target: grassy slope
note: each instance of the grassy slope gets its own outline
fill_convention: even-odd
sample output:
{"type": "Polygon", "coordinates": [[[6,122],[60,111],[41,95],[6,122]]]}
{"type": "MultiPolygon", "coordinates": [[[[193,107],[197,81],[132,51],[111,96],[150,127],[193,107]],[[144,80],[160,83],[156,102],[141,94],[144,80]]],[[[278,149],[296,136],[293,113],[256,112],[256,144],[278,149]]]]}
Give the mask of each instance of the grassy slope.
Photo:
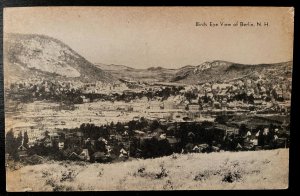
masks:
{"type": "Polygon", "coordinates": [[[68,162],[54,162],[33,166],[26,166],[14,171],[7,171],[7,191],[23,191],[27,189],[30,191],[50,191],[57,190],[61,191],[72,190],[90,190],[94,191],[98,190],[149,190],[164,189],[168,190],[177,189],[274,189],[288,188],[288,149],[276,149],[278,150],[247,152],[229,152],[205,154],[196,154],[178,155],[153,159],[141,160],[136,160],[112,164],[96,164],[68,162]],[[167,176],[159,178],[157,178],[157,174],[162,174],[162,167],[166,169],[167,176]],[[233,182],[231,183],[221,180],[225,177],[232,177],[233,182]],[[64,178],[65,174],[71,175],[64,178]]]}

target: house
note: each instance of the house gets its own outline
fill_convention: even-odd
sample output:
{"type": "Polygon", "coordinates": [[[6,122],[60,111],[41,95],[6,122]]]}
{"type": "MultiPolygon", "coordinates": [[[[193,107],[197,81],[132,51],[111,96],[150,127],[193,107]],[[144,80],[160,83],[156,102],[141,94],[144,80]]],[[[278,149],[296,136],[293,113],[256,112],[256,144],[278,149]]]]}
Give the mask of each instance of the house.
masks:
{"type": "Polygon", "coordinates": [[[90,102],[90,99],[85,97],[83,94],[82,96],[80,96],[83,102],[83,103],[87,103],[90,102]]]}
{"type": "Polygon", "coordinates": [[[82,138],[83,138],[83,133],[79,131],[77,133],[76,131],[76,136],[82,138]]]}
{"type": "Polygon", "coordinates": [[[142,131],[138,130],[135,130],[134,132],[139,135],[142,136],[146,135],[146,133],[142,131]]]}
{"type": "Polygon", "coordinates": [[[176,112],[174,113],[172,113],[172,119],[176,121],[182,121],[183,118],[188,116],[187,115],[186,113],[176,112]]]}
{"type": "Polygon", "coordinates": [[[108,162],[110,158],[111,157],[107,156],[104,152],[97,151],[99,152],[95,152],[92,156],[93,157],[91,157],[94,162],[108,162]]]}
{"type": "Polygon", "coordinates": [[[48,137],[44,139],[43,143],[45,147],[52,147],[53,145],[52,146],[52,142],[50,138],[51,137],[48,137]]]}
{"type": "Polygon", "coordinates": [[[69,154],[71,155],[68,156],[69,159],[74,160],[80,160],[80,159],[77,153],[73,152],[69,154]]]}
{"type": "Polygon", "coordinates": [[[55,141],[59,140],[59,135],[56,133],[51,133],[49,134],[50,138],[51,141],[55,141]]]}
{"type": "Polygon", "coordinates": [[[133,121],[139,121],[141,119],[137,116],[134,116],[133,119],[133,121]]]}
{"type": "Polygon", "coordinates": [[[127,131],[124,131],[122,135],[124,136],[128,136],[129,135],[127,131]]]}
{"type": "Polygon", "coordinates": [[[185,104],[178,104],[177,107],[179,110],[185,110],[186,106],[185,104]]]}
{"type": "Polygon", "coordinates": [[[128,156],[128,152],[123,148],[120,150],[120,154],[119,157],[127,157],[128,156]]]}
{"type": "Polygon", "coordinates": [[[214,108],[219,109],[221,108],[221,103],[216,101],[216,102],[213,103],[214,108]]]}
{"type": "Polygon", "coordinates": [[[190,112],[199,112],[200,108],[199,104],[189,104],[188,107],[190,112]]]}
{"type": "Polygon", "coordinates": [[[62,150],[64,147],[64,142],[59,142],[58,145],[59,150],[62,150]]]}
{"type": "Polygon", "coordinates": [[[171,147],[171,148],[175,148],[176,146],[180,141],[180,139],[178,139],[173,136],[174,137],[168,137],[166,138],[168,141],[171,147]]]}
{"type": "Polygon", "coordinates": [[[24,147],[23,142],[22,142],[21,146],[18,147],[17,152],[20,159],[24,158],[28,156],[27,152],[27,148],[24,147]]]}
{"type": "Polygon", "coordinates": [[[160,134],[159,139],[166,139],[166,135],[167,134],[164,133],[160,134]]]}
{"type": "Polygon", "coordinates": [[[252,142],[253,145],[256,146],[258,145],[258,139],[251,139],[250,142],[252,142]]]}
{"type": "Polygon", "coordinates": [[[78,155],[80,159],[87,161],[91,160],[90,159],[89,153],[88,149],[83,149],[81,153],[78,155]]]}
{"type": "Polygon", "coordinates": [[[254,104],[257,105],[262,105],[263,101],[261,100],[254,100],[254,104]]]}
{"type": "Polygon", "coordinates": [[[192,150],[194,152],[200,152],[200,148],[196,145],[195,146],[192,150]]]}
{"type": "Polygon", "coordinates": [[[175,105],[174,101],[166,101],[163,103],[164,109],[170,110],[168,109],[176,109],[176,105],[175,105]]]}
{"type": "Polygon", "coordinates": [[[235,134],[238,134],[238,130],[237,128],[229,127],[225,125],[217,124],[219,125],[215,126],[215,130],[219,130],[223,132],[224,135],[230,134],[229,135],[233,134],[237,135],[235,134]]]}
{"type": "Polygon", "coordinates": [[[102,141],[106,146],[108,143],[108,141],[102,137],[100,137],[99,136],[98,141],[102,141]]]}

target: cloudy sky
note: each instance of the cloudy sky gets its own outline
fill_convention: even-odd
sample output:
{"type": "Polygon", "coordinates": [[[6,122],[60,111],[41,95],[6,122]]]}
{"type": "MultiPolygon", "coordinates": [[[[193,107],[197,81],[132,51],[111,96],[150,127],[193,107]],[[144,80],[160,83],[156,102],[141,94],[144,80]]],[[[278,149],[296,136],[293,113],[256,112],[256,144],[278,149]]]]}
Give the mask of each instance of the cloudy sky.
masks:
{"type": "Polygon", "coordinates": [[[34,8],[5,8],[4,13],[4,32],[43,34],[54,37],[64,42],[88,60],[94,63],[121,64],[139,68],[144,68],[152,66],[159,66],[171,68],[175,68],[187,65],[199,65],[205,61],[216,60],[224,60],[239,63],[255,64],[262,63],[272,63],[292,60],[293,36],[293,8],[237,8],[179,7],[51,7],[36,7],[34,8]],[[218,23],[223,22],[232,24],[241,22],[248,23],[267,22],[269,27],[251,27],[247,26],[227,27],[210,27],[209,22],[218,23]],[[196,22],[205,23],[209,26],[195,26],[196,22]]]}

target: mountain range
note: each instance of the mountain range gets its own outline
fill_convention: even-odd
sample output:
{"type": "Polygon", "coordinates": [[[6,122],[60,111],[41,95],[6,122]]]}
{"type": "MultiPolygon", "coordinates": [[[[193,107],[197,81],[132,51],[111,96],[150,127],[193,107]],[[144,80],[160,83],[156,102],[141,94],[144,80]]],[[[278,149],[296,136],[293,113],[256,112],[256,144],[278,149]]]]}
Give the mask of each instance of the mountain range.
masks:
{"type": "Polygon", "coordinates": [[[199,65],[195,66],[190,65],[184,66],[178,69],[170,69],[159,67],[152,67],[145,69],[136,69],[129,67],[124,68],[124,65],[113,65],[113,68],[109,68],[109,66],[98,66],[102,69],[110,73],[117,78],[147,82],[170,82],[186,84],[201,84],[209,82],[222,82],[227,81],[227,82],[245,78],[250,79],[256,80],[260,78],[267,78],[271,80],[275,80],[279,77],[290,78],[292,77],[292,68],[293,64],[291,61],[287,62],[278,63],[272,64],[259,64],[255,65],[249,64],[239,64],[231,62],[224,61],[218,60],[214,60],[216,61],[205,62],[199,65]]]}
{"type": "Polygon", "coordinates": [[[205,62],[196,66],[190,65],[184,66],[178,69],[169,69],[161,67],[152,67],[145,69],[138,69],[123,65],[119,65],[98,63],[92,63],[87,60],[61,41],[51,37],[43,35],[25,34],[4,34],[4,65],[5,79],[6,83],[11,82],[30,77],[41,78],[49,78],[61,80],[75,80],[83,82],[91,82],[100,81],[106,83],[110,83],[120,79],[132,80],[146,82],[173,82],[187,84],[199,84],[209,82],[218,82],[235,80],[243,78],[247,78],[256,79],[263,76],[271,78],[282,77],[286,77],[291,78],[292,74],[292,61],[272,64],[261,64],[255,65],[245,64],[241,64],[225,61],[218,60],[205,62]]]}

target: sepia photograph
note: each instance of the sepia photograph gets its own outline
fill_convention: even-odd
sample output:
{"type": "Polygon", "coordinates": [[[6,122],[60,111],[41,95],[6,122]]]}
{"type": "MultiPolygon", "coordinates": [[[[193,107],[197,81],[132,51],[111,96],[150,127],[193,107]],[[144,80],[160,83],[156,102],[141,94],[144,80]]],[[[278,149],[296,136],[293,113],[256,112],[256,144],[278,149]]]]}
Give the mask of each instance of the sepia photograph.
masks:
{"type": "Polygon", "coordinates": [[[117,191],[144,190],[236,190],[289,189],[289,180],[290,121],[292,85],[294,29],[294,7],[221,7],[157,6],[153,7],[107,6],[67,6],[55,7],[40,7],[7,7],[3,9],[3,68],[5,124],[5,167],[7,192],[117,191]]]}

